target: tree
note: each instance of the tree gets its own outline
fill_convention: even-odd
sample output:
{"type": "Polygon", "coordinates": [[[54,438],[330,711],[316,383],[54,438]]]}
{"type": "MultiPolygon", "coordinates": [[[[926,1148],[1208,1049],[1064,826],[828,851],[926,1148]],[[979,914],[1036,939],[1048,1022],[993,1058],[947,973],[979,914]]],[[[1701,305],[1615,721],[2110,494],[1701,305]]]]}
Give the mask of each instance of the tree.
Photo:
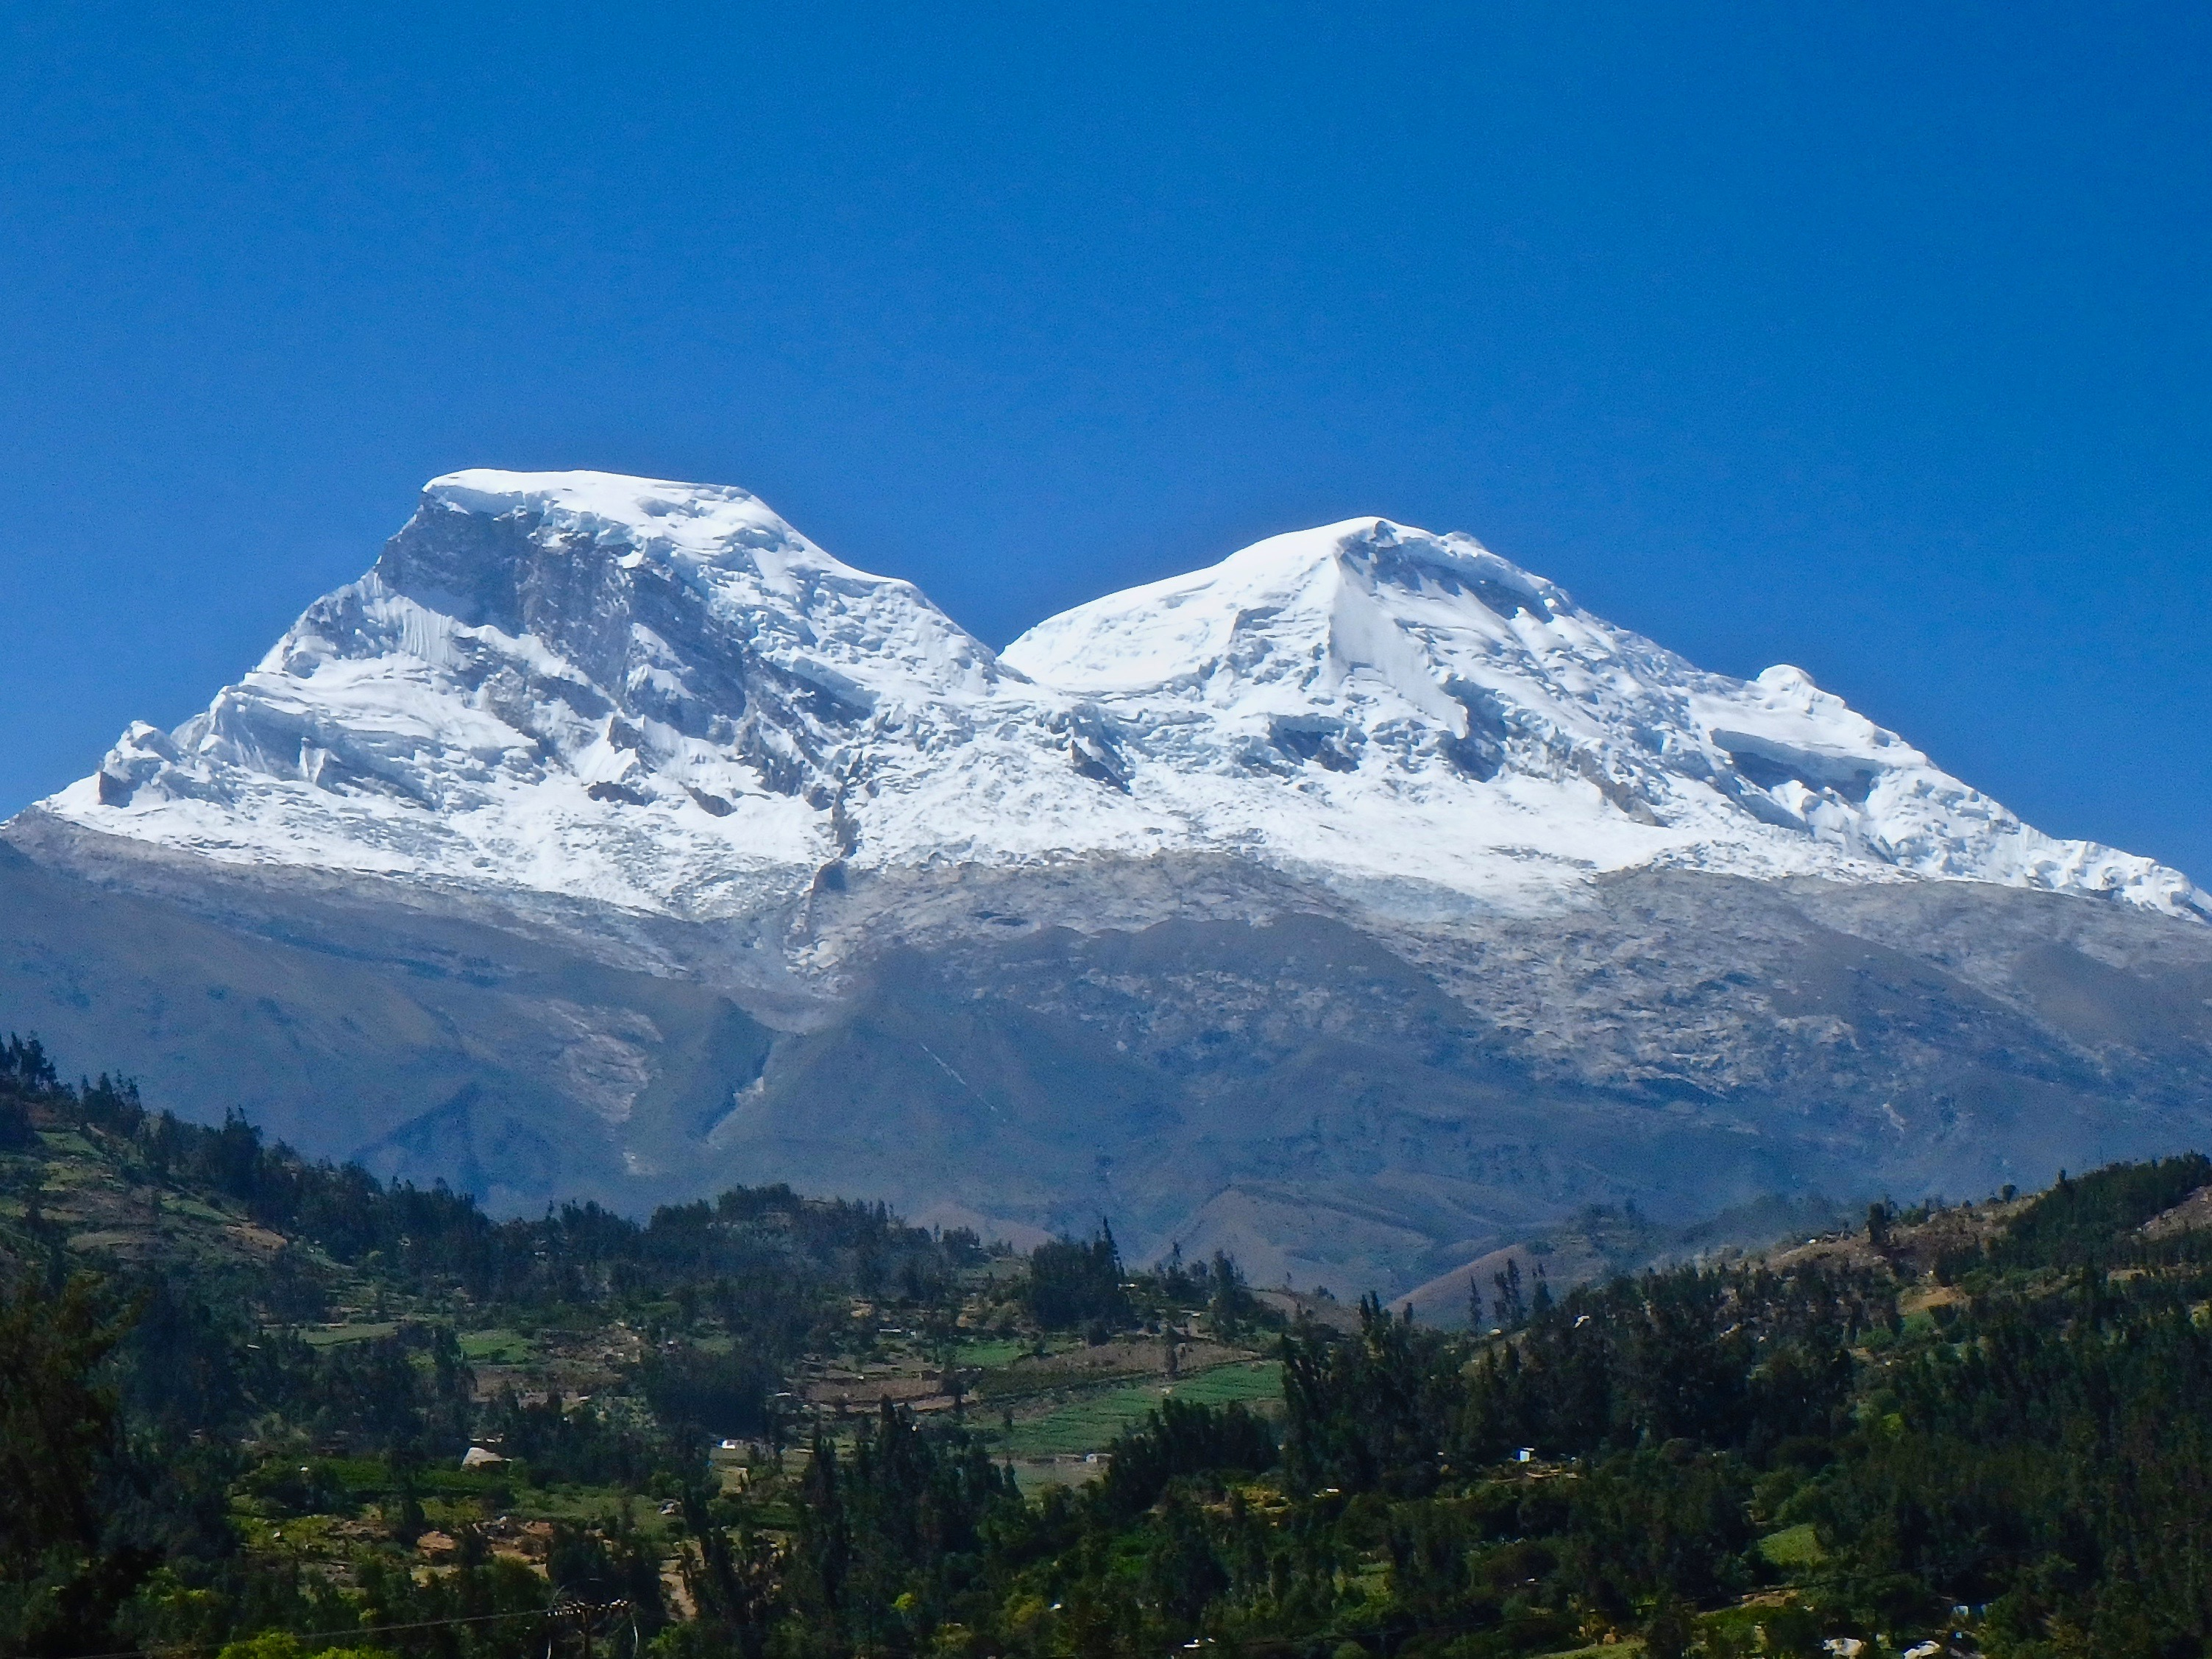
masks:
{"type": "Polygon", "coordinates": [[[1644,1626],[1644,1659],[1683,1659],[1695,1638],[1695,1626],[1690,1608],[1677,1597],[1662,1595],[1644,1626]]]}
{"type": "Polygon", "coordinates": [[[1099,1233],[1086,1244],[1066,1237],[1048,1242],[1033,1251],[1019,1293],[1031,1316],[1047,1329],[1066,1329],[1089,1323],[1117,1329],[1131,1318],[1130,1304],[1122,1285],[1123,1268],[1110,1226],[1102,1221],[1099,1233]]]}
{"type": "Polygon", "coordinates": [[[20,1581],[37,1575],[49,1553],[59,1550],[90,1554],[97,1547],[100,1528],[95,1495],[98,1461],[112,1443],[116,1403],[112,1393],[94,1383],[94,1371],[123,1334],[124,1325],[108,1317],[94,1280],[82,1275],[70,1279],[55,1296],[28,1279],[0,1290],[0,1572],[20,1581]]]}
{"type": "Polygon", "coordinates": [[[1507,1329],[1516,1328],[1526,1322],[1528,1311],[1522,1288],[1522,1279],[1516,1258],[1509,1258],[1505,1269],[1492,1275],[1497,1295],[1498,1312],[1500,1324],[1507,1329]]]}
{"type": "Polygon", "coordinates": [[[1228,1576],[1213,1547],[1202,1511],[1178,1495],[1171,1495],[1165,1507],[1157,1535],[1144,1565],[1144,1583],[1149,1597],[1175,1629],[1185,1629],[1195,1623],[1209,1602],[1228,1587],[1228,1576]]]}

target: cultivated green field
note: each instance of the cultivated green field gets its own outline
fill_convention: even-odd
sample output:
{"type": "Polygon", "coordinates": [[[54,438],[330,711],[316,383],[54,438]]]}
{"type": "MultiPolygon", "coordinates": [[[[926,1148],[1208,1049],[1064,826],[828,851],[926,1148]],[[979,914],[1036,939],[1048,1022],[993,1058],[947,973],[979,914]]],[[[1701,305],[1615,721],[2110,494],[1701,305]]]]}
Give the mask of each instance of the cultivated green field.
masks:
{"type": "Polygon", "coordinates": [[[1182,1400],[1216,1406],[1233,1401],[1268,1402],[1281,1398],[1280,1362],[1264,1360],[1223,1365],[1170,1384],[1150,1382],[1122,1385],[1067,1402],[1036,1419],[1018,1422],[994,1437],[994,1448],[1017,1458],[1056,1456],[1103,1450],[1118,1433],[1140,1422],[1170,1392],[1182,1400]]]}
{"type": "Polygon", "coordinates": [[[525,1364],[536,1357],[536,1352],[529,1339],[511,1329],[490,1329],[460,1334],[459,1340],[464,1358],[471,1364],[525,1364]]]}

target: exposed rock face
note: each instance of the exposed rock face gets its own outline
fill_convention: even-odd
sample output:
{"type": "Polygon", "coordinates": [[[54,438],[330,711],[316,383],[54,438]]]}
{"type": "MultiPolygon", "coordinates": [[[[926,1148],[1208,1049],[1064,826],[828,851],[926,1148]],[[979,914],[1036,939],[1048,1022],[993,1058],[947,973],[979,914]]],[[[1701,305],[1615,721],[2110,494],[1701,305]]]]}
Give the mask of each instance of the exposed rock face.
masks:
{"type": "Polygon", "coordinates": [[[314,605],[254,672],[173,734],[135,726],[94,775],[6,826],[0,1024],[39,1029],[70,1059],[137,1071],[156,1102],[207,1116],[235,1103],[310,1149],[464,1182],[507,1206],[582,1191],[627,1206],[771,1176],[1009,1229],[1080,1226],[1103,1212],[1136,1248],[1237,1249],[1259,1276],[1348,1289],[1408,1287],[1594,1198],[1686,1217],[1771,1191],[1978,1190],[2095,1158],[2204,1141],[2212,1113],[2212,933],[2197,887],[2146,859],[2043,836],[1785,667],[1745,683],[1703,672],[1471,543],[1368,519],[1273,539],[1202,572],[1079,607],[994,655],[908,586],[842,566],[741,491],[596,476],[465,473],[437,481],[368,576],[314,605]]]}

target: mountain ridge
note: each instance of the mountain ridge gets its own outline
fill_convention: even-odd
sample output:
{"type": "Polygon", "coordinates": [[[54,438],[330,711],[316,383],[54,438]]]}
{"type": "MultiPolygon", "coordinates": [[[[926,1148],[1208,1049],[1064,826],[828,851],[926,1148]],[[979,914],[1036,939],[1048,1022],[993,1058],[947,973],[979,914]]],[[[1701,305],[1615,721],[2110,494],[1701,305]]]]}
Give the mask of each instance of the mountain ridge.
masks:
{"type": "Polygon", "coordinates": [[[1594,1203],[1627,1203],[1674,1224],[1771,1194],[1966,1192],[2202,1141],[2212,1129],[2212,938],[2195,884],[2145,859],[2044,836],[1787,668],[1746,682],[1705,673],[1473,543],[1367,518],[1271,539],[1209,568],[1075,608],[993,653],[910,586],[837,562],[743,491],[586,475],[457,474],[437,483],[367,577],[316,603],[256,670],[173,734],[136,727],[93,776],[0,826],[0,1023],[116,1057],[159,1103],[211,1121],[236,1105],[314,1155],[357,1158],[384,1176],[455,1181],[505,1213],[576,1194],[633,1210],[734,1182],[785,1180],[1020,1238],[1112,1219],[1133,1254],[1230,1249],[1265,1277],[1349,1291],[1410,1288],[1594,1203]]]}
{"type": "Polygon", "coordinates": [[[1034,860],[1211,848],[1346,875],[1417,873],[1503,905],[1554,902],[1595,870],[1669,866],[1861,880],[1931,876],[2112,895],[2170,914],[2212,916],[2212,902],[2181,873],[2094,843],[2045,837],[1784,665],[1747,683],[1715,675],[1579,609],[1565,592],[1479,546],[1370,517],[1267,539],[1209,568],[1077,606],[994,654],[909,585],[836,562],[742,490],[601,476],[459,473],[436,481],[368,575],[316,603],[252,672],[173,735],[135,725],[94,775],[40,805],[85,827],[226,859],[587,893],[623,907],[714,918],[789,899],[833,865],[1034,860]]]}

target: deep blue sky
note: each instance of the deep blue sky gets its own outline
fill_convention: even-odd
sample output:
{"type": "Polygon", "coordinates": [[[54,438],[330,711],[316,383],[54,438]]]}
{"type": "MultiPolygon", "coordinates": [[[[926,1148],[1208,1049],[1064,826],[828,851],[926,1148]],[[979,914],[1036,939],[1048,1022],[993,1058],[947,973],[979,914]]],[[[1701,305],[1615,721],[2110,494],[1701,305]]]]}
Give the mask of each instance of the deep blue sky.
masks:
{"type": "Polygon", "coordinates": [[[1789,659],[2047,829],[2154,853],[2212,882],[2212,12],[2186,5],[1045,6],[125,5],[16,0],[0,29],[0,812],[87,772],[129,718],[175,724],[252,662],[310,598],[365,569],[427,477],[462,465],[588,466],[743,483],[851,562],[909,576],[994,644],[1066,604],[1213,559],[1261,534],[1365,511],[1468,532],[1708,666],[1745,674],[1789,659]]]}

